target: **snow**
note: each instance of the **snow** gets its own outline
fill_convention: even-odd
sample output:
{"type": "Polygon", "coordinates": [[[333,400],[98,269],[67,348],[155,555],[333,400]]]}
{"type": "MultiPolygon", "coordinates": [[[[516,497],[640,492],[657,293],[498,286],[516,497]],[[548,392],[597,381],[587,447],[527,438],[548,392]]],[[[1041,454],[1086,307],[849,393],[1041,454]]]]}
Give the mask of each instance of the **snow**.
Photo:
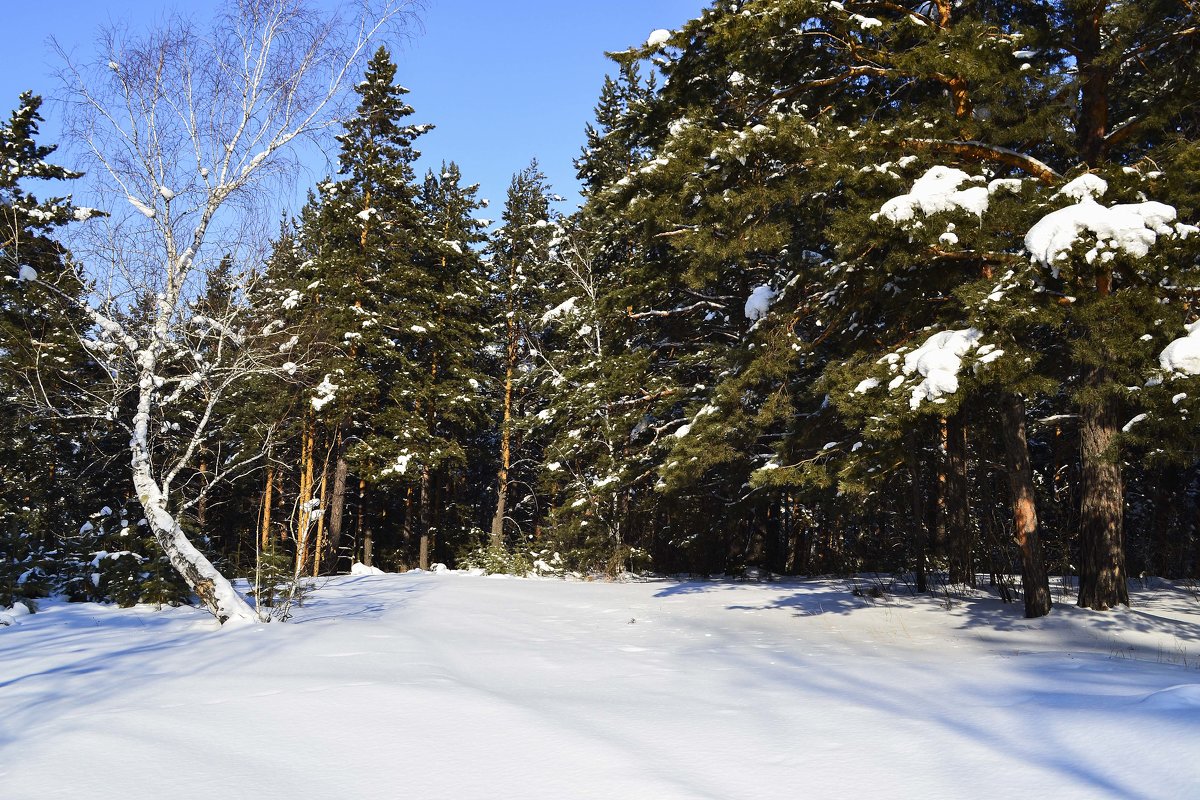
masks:
{"type": "Polygon", "coordinates": [[[156,210],[131,195],[127,195],[128,202],[140,213],[150,219],[154,219],[156,215],[156,210]]]}
{"type": "Polygon", "coordinates": [[[571,297],[545,313],[541,318],[543,324],[548,323],[562,316],[573,315],[576,311],[577,297],[571,297]]]}
{"type": "Polygon", "coordinates": [[[879,599],[855,597],[844,580],[771,582],[493,580],[456,573],[421,572],[403,575],[364,574],[321,582],[289,623],[219,630],[202,610],[42,602],[42,610],[0,630],[0,716],[11,735],[0,739],[0,796],[15,798],[87,797],[96,800],[167,796],[180,800],[221,797],[390,799],[400,793],[425,798],[583,798],[673,800],[856,796],[974,798],[990,786],[1013,798],[1191,797],[1200,779],[1200,698],[1196,632],[1200,607],[1183,587],[1133,588],[1133,610],[1086,612],[1060,597],[1050,617],[1024,621],[1019,603],[1006,605],[981,592],[961,599],[911,598],[900,589],[879,599]]]}
{"type": "Polygon", "coordinates": [[[352,566],[350,572],[351,576],[376,576],[385,574],[382,570],[376,567],[366,565],[356,561],[352,566]]]}
{"type": "Polygon", "coordinates": [[[905,355],[903,370],[905,375],[920,374],[924,379],[911,391],[910,406],[914,411],[924,401],[936,401],[956,392],[958,388],[958,376],[962,366],[962,359],[969,351],[978,346],[983,333],[974,327],[969,329],[943,331],[931,336],[917,349],[905,355]]]}
{"type": "Polygon", "coordinates": [[[332,383],[330,374],[326,374],[322,382],[316,388],[317,395],[311,399],[311,404],[314,410],[319,412],[328,404],[334,400],[336,396],[336,390],[340,387],[332,383]]]}
{"type": "Polygon", "coordinates": [[[957,210],[963,210],[980,217],[987,210],[989,203],[989,189],[981,185],[959,190],[962,184],[975,179],[961,170],[943,166],[934,166],[914,183],[909,193],[892,198],[881,207],[879,215],[897,224],[914,220],[917,210],[926,215],[957,210]]]}
{"type": "Polygon", "coordinates": [[[1146,420],[1150,416],[1146,413],[1140,413],[1129,420],[1122,428],[1122,432],[1128,433],[1138,424],[1146,420]]]}
{"type": "Polygon", "coordinates": [[[877,379],[872,377],[873,378],[867,378],[859,382],[851,394],[861,394],[866,392],[879,386],[881,382],[877,379]]]}
{"type": "Polygon", "coordinates": [[[767,316],[771,304],[777,296],[776,292],[768,285],[761,285],[754,288],[745,305],[745,315],[748,320],[755,321],[767,316]]]}
{"type": "Polygon", "coordinates": [[[1098,257],[1110,261],[1113,251],[1119,250],[1135,258],[1145,257],[1160,235],[1187,237],[1190,226],[1171,226],[1177,215],[1175,207],[1153,201],[1104,207],[1086,194],[1075,204],[1050,213],[1037,222],[1025,236],[1025,246],[1034,258],[1046,266],[1068,256],[1073,246],[1087,234],[1094,235],[1098,244],[1084,256],[1090,264],[1098,257]]]}
{"type": "Polygon", "coordinates": [[[1159,355],[1159,362],[1162,369],[1168,372],[1190,375],[1200,375],[1200,321],[1185,325],[1188,335],[1170,342],[1159,355]]]}
{"type": "Polygon", "coordinates": [[[24,264],[19,266],[18,275],[18,281],[21,282],[34,281],[38,280],[38,272],[32,267],[24,264]]]}
{"type": "Polygon", "coordinates": [[[1057,194],[1079,202],[1086,198],[1099,199],[1109,190],[1107,182],[1095,174],[1085,172],[1062,187],[1057,194]]]}
{"type": "Polygon", "coordinates": [[[646,47],[651,48],[660,48],[669,42],[672,36],[671,31],[664,29],[657,29],[650,34],[646,42],[646,47]]]}

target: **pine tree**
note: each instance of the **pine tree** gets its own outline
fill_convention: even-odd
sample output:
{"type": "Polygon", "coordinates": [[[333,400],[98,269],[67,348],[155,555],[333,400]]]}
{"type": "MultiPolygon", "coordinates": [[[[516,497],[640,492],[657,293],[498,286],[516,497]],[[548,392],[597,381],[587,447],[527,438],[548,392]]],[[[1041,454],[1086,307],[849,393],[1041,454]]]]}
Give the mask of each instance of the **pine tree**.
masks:
{"type": "MultiPolygon", "coordinates": [[[[523,435],[537,414],[528,403],[532,382],[529,378],[535,365],[530,344],[536,322],[544,312],[545,281],[550,260],[549,251],[554,229],[552,223],[551,192],[535,160],[511,179],[502,215],[502,224],[492,235],[489,249],[493,286],[493,300],[497,304],[499,361],[498,390],[500,397],[498,408],[499,465],[496,478],[497,497],[489,533],[489,544],[492,549],[502,549],[507,541],[508,523],[522,506],[530,524],[536,524],[531,494],[511,503],[510,491],[517,483],[513,468],[527,456],[537,463],[532,442],[523,442],[523,435]]],[[[533,486],[532,481],[522,481],[520,485],[533,486]]]]}

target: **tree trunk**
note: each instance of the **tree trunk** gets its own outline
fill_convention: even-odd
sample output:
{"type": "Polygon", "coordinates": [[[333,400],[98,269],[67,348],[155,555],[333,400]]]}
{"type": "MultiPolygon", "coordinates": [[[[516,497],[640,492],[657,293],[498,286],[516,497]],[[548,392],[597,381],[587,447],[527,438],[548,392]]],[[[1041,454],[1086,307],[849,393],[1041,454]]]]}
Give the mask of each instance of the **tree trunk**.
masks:
{"type": "Polygon", "coordinates": [[[202,456],[199,465],[199,471],[201,480],[201,484],[200,488],[203,493],[200,497],[197,507],[197,526],[202,535],[207,531],[207,492],[206,492],[208,481],[208,465],[206,457],[202,456]]]}
{"type": "Polygon", "coordinates": [[[1178,559],[1174,556],[1172,544],[1173,517],[1177,498],[1184,497],[1183,473],[1179,467],[1167,464],[1159,473],[1154,494],[1153,505],[1154,510],[1151,527],[1146,572],[1151,575],[1165,578],[1178,577],[1176,566],[1178,559]]]}
{"type": "MultiPolygon", "coordinates": [[[[1117,433],[1115,402],[1110,396],[1091,401],[1081,408],[1080,442],[1081,452],[1081,481],[1079,591],[1078,606],[1100,611],[1112,608],[1120,604],[1129,605],[1123,541],[1123,483],[1115,440],[1117,433]]],[[[1088,377],[1088,387],[1097,388],[1104,382],[1103,371],[1094,368],[1088,377]]]]}
{"type": "Polygon", "coordinates": [[[511,431],[513,384],[516,356],[516,341],[514,324],[510,315],[507,323],[509,339],[508,348],[508,359],[506,371],[503,419],[501,433],[500,468],[498,472],[498,486],[497,503],[491,526],[490,543],[493,548],[501,548],[504,543],[504,529],[509,471],[511,463],[511,431]]]}
{"type": "Polygon", "coordinates": [[[260,550],[265,551],[270,547],[270,529],[275,471],[273,465],[269,465],[267,469],[263,500],[263,507],[261,517],[261,524],[259,532],[259,542],[260,550]]]}
{"type": "Polygon", "coordinates": [[[297,510],[296,537],[297,546],[296,555],[297,571],[301,572],[305,571],[309,553],[309,540],[312,509],[310,502],[313,494],[315,468],[314,464],[315,424],[306,417],[302,434],[302,468],[299,496],[299,505],[297,510]]]}
{"type": "Polygon", "coordinates": [[[946,420],[946,458],[947,488],[946,507],[947,550],[949,565],[949,581],[954,584],[964,584],[973,588],[976,584],[974,567],[972,533],[969,504],[966,409],[962,408],[946,420]]]}
{"type": "Polygon", "coordinates": [[[1005,394],[1000,400],[1001,409],[1002,437],[1004,442],[1014,524],[1014,538],[1020,552],[1022,565],[1022,584],[1025,618],[1035,618],[1048,614],[1052,605],[1048,576],[1043,555],[1025,423],[1025,407],[1023,398],[1016,394],[1005,394]]]}
{"type": "Polygon", "coordinates": [[[141,383],[138,408],[134,421],[134,433],[131,439],[131,466],[134,487],[150,528],[169,561],[206,608],[222,624],[232,620],[258,622],[257,615],[233,588],[231,584],[187,538],[177,520],[167,509],[167,499],[153,474],[148,432],[154,385],[152,378],[144,378],[141,383]]]}
{"type": "Polygon", "coordinates": [[[359,532],[363,545],[363,564],[368,567],[373,566],[373,535],[370,529],[368,518],[365,510],[367,491],[367,484],[365,479],[360,478],[359,485],[359,498],[358,521],[359,532]]]}
{"type": "Polygon", "coordinates": [[[327,459],[322,471],[319,494],[320,503],[314,550],[313,578],[319,576],[321,567],[322,555],[326,547],[325,523],[326,517],[326,502],[329,472],[327,459]]]}
{"type": "Polygon", "coordinates": [[[1084,163],[1093,167],[1098,166],[1105,158],[1106,139],[1108,132],[1110,67],[1106,52],[1102,22],[1108,4],[1106,0],[1092,0],[1091,4],[1080,4],[1075,12],[1075,42],[1076,68],[1080,77],[1079,114],[1076,124],[1079,151],[1084,163]]]}
{"type": "Polygon", "coordinates": [[[420,503],[420,522],[421,532],[419,546],[419,567],[424,570],[430,569],[430,556],[432,545],[432,525],[431,521],[432,501],[430,494],[430,475],[428,467],[424,467],[421,474],[420,503]]]}
{"type": "Polygon", "coordinates": [[[345,456],[345,446],[339,431],[337,442],[337,449],[329,519],[329,532],[330,548],[336,568],[343,530],[343,525],[348,474],[348,463],[345,456]]]}
{"type": "Polygon", "coordinates": [[[910,494],[911,532],[914,549],[916,588],[920,594],[929,591],[926,571],[927,545],[926,515],[921,474],[919,444],[919,440],[915,431],[910,431],[905,440],[905,457],[910,483],[910,494]]]}
{"type": "Polygon", "coordinates": [[[413,524],[414,494],[412,486],[407,486],[405,492],[405,496],[404,517],[401,529],[401,536],[407,551],[407,545],[411,542],[413,533],[413,524]]]}

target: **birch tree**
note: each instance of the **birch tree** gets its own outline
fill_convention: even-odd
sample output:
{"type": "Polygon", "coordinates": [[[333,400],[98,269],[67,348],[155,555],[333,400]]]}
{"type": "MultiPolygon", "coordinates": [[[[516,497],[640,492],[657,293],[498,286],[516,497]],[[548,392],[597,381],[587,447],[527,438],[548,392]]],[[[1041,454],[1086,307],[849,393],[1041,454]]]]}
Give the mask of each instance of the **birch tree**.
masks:
{"type": "MultiPolygon", "coordinates": [[[[315,146],[346,111],[344,84],[358,74],[371,42],[395,30],[411,17],[412,0],[364,0],[324,13],[306,0],[229,0],[206,26],[178,16],[141,35],[114,28],[102,32],[97,61],[78,62],[59,49],[66,63],[63,74],[70,103],[69,134],[82,151],[97,192],[112,214],[101,236],[81,247],[98,288],[85,309],[95,327],[81,336],[110,379],[109,393],[97,405],[130,433],[130,467],[136,493],[154,537],[200,601],[221,622],[258,619],[228,581],[185,535],[179,517],[205,490],[181,491],[214,420],[214,409],[232,387],[253,376],[294,371],[275,325],[248,331],[244,302],[232,302],[220,313],[202,314],[195,303],[212,265],[228,254],[241,267],[234,272],[232,297],[248,297],[259,238],[256,233],[270,199],[268,189],[286,190],[286,178],[297,173],[303,147],[315,146]],[[125,313],[136,297],[149,298],[148,314],[125,313]]],[[[207,485],[255,460],[255,454],[231,454],[207,477],[207,485]]]]}

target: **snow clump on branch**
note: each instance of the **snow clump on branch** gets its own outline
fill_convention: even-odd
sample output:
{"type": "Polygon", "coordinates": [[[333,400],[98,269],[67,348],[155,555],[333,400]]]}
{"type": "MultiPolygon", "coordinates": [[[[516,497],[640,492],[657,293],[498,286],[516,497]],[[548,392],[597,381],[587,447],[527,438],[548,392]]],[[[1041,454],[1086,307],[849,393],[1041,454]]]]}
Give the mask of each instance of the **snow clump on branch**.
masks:
{"type": "Polygon", "coordinates": [[[776,292],[768,285],[761,285],[754,288],[745,305],[745,317],[752,321],[756,321],[767,316],[771,304],[777,296],[776,292]]]}
{"type": "Polygon", "coordinates": [[[915,218],[917,210],[926,215],[962,209],[981,217],[989,206],[989,188],[982,186],[974,186],[964,190],[958,189],[963,183],[979,180],[958,169],[942,166],[934,166],[914,183],[909,193],[895,197],[885,202],[878,213],[871,218],[876,219],[881,216],[897,224],[908,222],[915,218]]]}
{"type": "Polygon", "coordinates": [[[966,329],[942,331],[931,336],[917,349],[905,355],[903,369],[905,375],[920,374],[924,379],[911,391],[910,408],[915,411],[923,401],[944,402],[945,395],[953,395],[958,390],[958,376],[962,367],[962,358],[970,351],[978,347],[984,333],[975,327],[966,329]]]}
{"type": "Polygon", "coordinates": [[[1068,256],[1072,248],[1087,234],[1095,235],[1096,245],[1084,255],[1089,264],[1099,258],[1103,262],[1112,261],[1117,250],[1135,258],[1144,258],[1160,236],[1177,236],[1184,238],[1198,230],[1193,225],[1173,224],[1177,215],[1176,208],[1163,203],[1152,201],[1106,207],[1099,204],[1089,195],[1083,195],[1077,203],[1047,214],[1030,229],[1025,238],[1025,247],[1037,261],[1046,267],[1068,256]]]}
{"type": "Polygon", "coordinates": [[[1159,357],[1160,366],[1164,371],[1187,375],[1200,375],[1200,321],[1185,325],[1188,335],[1170,342],[1161,353],[1159,357]]]}
{"type": "Polygon", "coordinates": [[[670,31],[665,29],[657,29],[650,34],[646,42],[646,47],[653,48],[659,48],[666,44],[670,41],[672,35],[670,31]]]}

